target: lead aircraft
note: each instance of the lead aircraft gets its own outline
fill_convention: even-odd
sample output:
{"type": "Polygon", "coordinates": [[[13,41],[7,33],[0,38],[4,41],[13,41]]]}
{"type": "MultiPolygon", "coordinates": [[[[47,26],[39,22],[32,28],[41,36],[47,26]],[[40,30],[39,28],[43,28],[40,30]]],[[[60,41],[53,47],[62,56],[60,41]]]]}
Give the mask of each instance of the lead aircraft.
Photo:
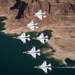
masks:
{"type": "Polygon", "coordinates": [[[43,17],[46,18],[46,12],[43,13],[42,10],[40,10],[36,13],[34,13],[34,16],[38,17],[41,21],[43,17]]]}

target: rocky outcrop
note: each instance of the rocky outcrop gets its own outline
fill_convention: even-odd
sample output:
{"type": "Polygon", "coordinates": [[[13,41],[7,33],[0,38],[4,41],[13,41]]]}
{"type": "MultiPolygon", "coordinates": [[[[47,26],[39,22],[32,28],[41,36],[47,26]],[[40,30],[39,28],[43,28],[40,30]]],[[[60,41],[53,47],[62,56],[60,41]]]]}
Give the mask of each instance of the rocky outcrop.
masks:
{"type": "Polygon", "coordinates": [[[20,19],[22,14],[22,17],[26,17],[23,15],[28,14],[30,17],[30,15],[36,13],[34,12],[38,12],[41,8],[43,12],[44,11],[50,14],[51,6],[50,2],[46,1],[34,0],[31,1],[31,4],[29,0],[28,4],[26,1],[16,0],[16,3],[14,4],[15,5],[10,8],[11,10],[18,9],[19,11],[17,17],[16,15],[16,19],[20,19]],[[25,13],[24,14],[24,12],[25,12],[25,13]]]}
{"type": "Polygon", "coordinates": [[[62,1],[58,0],[26,0],[28,1],[24,0],[16,0],[17,2],[10,8],[11,10],[16,9],[18,9],[19,10],[17,16],[16,14],[16,19],[20,19],[27,16],[26,15],[26,14],[30,16],[31,14],[35,14],[34,13],[39,11],[40,9],[45,12],[49,15],[52,15],[52,17],[61,17],[62,20],[62,16],[68,16],[66,15],[70,16],[70,14],[73,14],[74,15],[75,10],[75,6],[74,1],[70,0],[72,1],[67,0],[69,1],[65,0],[66,1],[62,0],[64,1],[60,0],[62,1]]]}
{"type": "MultiPolygon", "coordinates": [[[[48,41],[50,42],[48,42],[51,47],[57,52],[70,52],[75,51],[75,41],[67,40],[62,40],[62,38],[66,38],[75,37],[75,28],[56,28],[56,26],[61,26],[66,25],[70,26],[71,25],[75,26],[75,0],[10,0],[12,1],[8,0],[0,0],[0,16],[6,16],[7,18],[8,19],[4,22],[6,23],[5,27],[6,29],[2,32],[14,34],[15,33],[20,34],[22,32],[27,32],[31,31],[30,29],[24,26],[24,25],[29,23],[32,20],[34,20],[34,22],[39,24],[39,28],[34,31],[41,31],[45,30],[49,29],[47,30],[51,30],[53,31],[52,34],[52,38],[48,41]],[[47,13],[47,17],[44,19],[43,17],[43,20],[40,20],[36,17],[30,15],[36,12],[39,12],[37,11],[41,9],[44,13],[45,12],[47,13]],[[66,16],[68,17],[65,17],[66,16]],[[69,17],[70,16],[72,17],[69,17]]],[[[67,54],[63,55],[65,54],[59,55],[61,54],[56,54],[52,56],[55,58],[61,60],[65,63],[66,62],[64,62],[66,58],[71,58],[69,59],[75,60],[75,55],[73,54],[67,54]]],[[[52,57],[49,54],[48,58],[52,57]]],[[[47,53],[47,50],[46,51],[47,53]]],[[[48,51],[49,53],[49,50],[48,51]]]]}

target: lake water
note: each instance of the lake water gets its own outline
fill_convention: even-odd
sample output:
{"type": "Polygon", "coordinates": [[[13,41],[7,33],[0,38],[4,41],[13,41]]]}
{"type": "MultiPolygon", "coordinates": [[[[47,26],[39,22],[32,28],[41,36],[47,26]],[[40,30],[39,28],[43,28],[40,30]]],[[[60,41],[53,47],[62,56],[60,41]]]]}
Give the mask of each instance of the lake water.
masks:
{"type": "MultiPolygon", "coordinates": [[[[49,64],[50,63],[51,63],[53,67],[59,66],[58,62],[53,59],[46,59],[44,55],[41,55],[39,58],[37,55],[37,59],[33,59],[32,56],[23,54],[23,53],[21,52],[26,51],[32,48],[33,45],[37,47],[38,48],[42,48],[40,49],[44,48],[42,47],[47,48],[47,45],[43,45],[38,41],[32,40],[31,42],[27,42],[27,44],[23,44],[20,40],[14,39],[13,40],[12,36],[6,35],[2,33],[0,33],[0,75],[45,75],[45,74],[42,70],[36,69],[34,69],[34,66],[42,64],[44,60],[47,60],[49,64]]],[[[46,75],[64,75],[62,74],[66,75],[66,74],[70,75],[74,75],[75,73],[75,69],[62,69],[52,68],[52,71],[48,71],[48,74],[46,75]]],[[[72,61],[68,59],[67,60],[66,59],[67,63],[73,65],[75,65],[75,61],[73,61],[73,64],[72,63],[72,61]]],[[[4,29],[3,27],[4,23],[0,23],[0,30],[4,29]]],[[[1,17],[0,20],[1,20],[0,22],[5,19],[1,17]]],[[[33,35],[33,33],[30,34],[33,35]]]]}

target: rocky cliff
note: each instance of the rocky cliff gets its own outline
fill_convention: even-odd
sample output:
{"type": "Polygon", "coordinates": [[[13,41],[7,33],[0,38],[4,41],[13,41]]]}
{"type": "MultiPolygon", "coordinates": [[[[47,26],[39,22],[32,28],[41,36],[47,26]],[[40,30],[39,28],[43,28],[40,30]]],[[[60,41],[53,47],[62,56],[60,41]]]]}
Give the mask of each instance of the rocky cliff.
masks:
{"type": "MultiPolygon", "coordinates": [[[[75,51],[75,40],[62,40],[62,38],[66,38],[75,37],[75,28],[55,28],[55,26],[71,25],[75,26],[75,0],[0,0],[0,16],[6,16],[7,18],[7,20],[5,20],[6,26],[5,24],[5,28],[7,29],[3,30],[3,32],[12,34],[15,33],[20,34],[22,32],[26,32],[24,31],[28,32],[31,31],[31,30],[25,27],[24,24],[26,24],[30,22],[32,20],[33,20],[38,23],[39,23],[39,28],[34,31],[41,31],[45,30],[49,29],[47,30],[51,30],[53,31],[52,34],[52,38],[48,41],[50,42],[48,42],[51,47],[55,50],[57,51],[55,52],[70,52],[75,51]],[[46,12],[47,18],[42,20],[41,22],[37,17],[31,16],[33,14],[39,10],[41,9],[44,12],[46,12]]],[[[67,58],[71,58],[69,59],[75,60],[75,55],[73,54],[55,54],[51,57],[53,57],[57,59],[62,60],[66,65],[65,60],[67,58]]],[[[42,53],[45,53],[46,55],[47,50],[42,53]]],[[[46,57],[50,58],[51,56],[49,55],[46,57]]],[[[48,50],[49,52],[51,51],[49,50],[48,50]]]]}

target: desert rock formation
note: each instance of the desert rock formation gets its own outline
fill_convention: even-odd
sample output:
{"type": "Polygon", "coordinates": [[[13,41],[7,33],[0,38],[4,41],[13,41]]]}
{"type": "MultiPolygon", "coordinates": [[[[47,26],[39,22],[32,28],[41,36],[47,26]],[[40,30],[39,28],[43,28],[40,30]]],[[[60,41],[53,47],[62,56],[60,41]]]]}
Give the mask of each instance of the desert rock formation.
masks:
{"type": "MultiPolygon", "coordinates": [[[[6,16],[7,18],[7,20],[3,21],[7,24],[5,26],[6,30],[3,30],[3,32],[12,34],[16,33],[19,34],[24,31],[28,32],[31,31],[31,30],[25,27],[24,28],[24,24],[30,23],[29,22],[33,19],[34,21],[39,23],[39,29],[34,30],[40,32],[41,31],[45,30],[49,29],[47,30],[51,30],[53,31],[52,34],[52,38],[48,41],[50,42],[48,42],[51,47],[57,52],[70,52],[75,51],[75,40],[63,40],[63,38],[68,38],[75,37],[75,28],[55,28],[55,26],[58,26],[71,25],[75,26],[75,0],[10,0],[12,1],[8,0],[0,0],[0,16],[6,16]],[[47,13],[47,17],[45,20],[44,17],[42,21],[40,21],[37,17],[31,16],[31,15],[35,13],[39,10],[42,9],[42,11],[47,13]]],[[[67,58],[71,58],[69,59],[75,60],[75,54],[55,54],[51,56],[57,59],[62,60],[66,65],[65,59],[67,58]]],[[[52,57],[48,55],[47,57],[49,58],[52,57]]],[[[47,53],[42,52],[45,54],[47,53]]],[[[49,49],[48,51],[50,52],[49,49]]]]}

